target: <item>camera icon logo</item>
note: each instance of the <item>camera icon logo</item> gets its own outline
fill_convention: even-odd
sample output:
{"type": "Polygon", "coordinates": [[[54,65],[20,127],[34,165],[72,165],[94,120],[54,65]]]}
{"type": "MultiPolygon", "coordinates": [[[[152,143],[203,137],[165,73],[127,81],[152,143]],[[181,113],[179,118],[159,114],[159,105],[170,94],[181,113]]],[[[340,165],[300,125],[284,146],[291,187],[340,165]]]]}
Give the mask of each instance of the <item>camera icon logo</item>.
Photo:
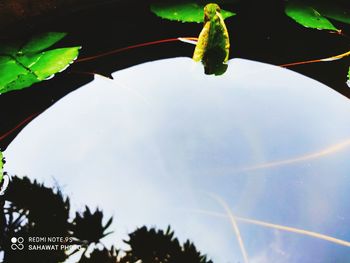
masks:
{"type": "Polygon", "coordinates": [[[11,249],[14,250],[23,250],[24,248],[24,238],[22,237],[12,237],[11,240],[11,249]]]}

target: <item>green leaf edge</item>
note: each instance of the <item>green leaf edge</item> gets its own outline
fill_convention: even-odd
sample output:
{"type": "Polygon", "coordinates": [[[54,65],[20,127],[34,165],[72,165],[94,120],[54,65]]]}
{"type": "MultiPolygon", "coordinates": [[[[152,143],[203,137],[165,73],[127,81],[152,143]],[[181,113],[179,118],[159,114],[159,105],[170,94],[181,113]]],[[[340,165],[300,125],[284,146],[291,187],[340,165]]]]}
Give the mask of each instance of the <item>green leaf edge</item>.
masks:
{"type": "MultiPolygon", "coordinates": [[[[171,2],[167,2],[169,3],[154,3],[150,5],[150,10],[157,16],[163,19],[180,22],[187,23],[202,23],[204,20],[204,10],[205,4],[199,4],[196,2],[186,2],[188,3],[181,2],[177,3],[171,2]],[[196,5],[198,6],[194,8],[201,14],[199,17],[202,17],[199,19],[189,19],[182,17],[181,16],[181,6],[179,11],[177,11],[178,15],[179,16],[175,16],[171,14],[165,14],[170,11],[166,9],[175,8],[185,4],[192,5],[196,5]]],[[[224,20],[225,19],[235,16],[237,14],[233,12],[228,10],[221,9],[221,14],[224,20]]],[[[198,16],[198,14],[194,15],[198,16]]]]}
{"type": "Polygon", "coordinates": [[[62,32],[47,32],[40,34],[33,37],[23,46],[19,52],[19,54],[25,54],[36,53],[44,50],[50,47],[64,38],[67,34],[68,33],[62,32]]]}
{"type": "Polygon", "coordinates": [[[0,184],[2,182],[3,178],[3,164],[4,166],[3,161],[3,155],[1,151],[0,152],[0,184]]]}
{"type": "Polygon", "coordinates": [[[336,4],[338,3],[334,2],[328,2],[316,0],[311,0],[307,1],[307,3],[315,8],[319,13],[328,18],[332,20],[347,24],[350,24],[350,9],[348,9],[342,6],[342,7],[336,4]]]}
{"type": "MultiPolygon", "coordinates": [[[[294,2],[290,2],[286,4],[285,11],[286,15],[292,19],[299,24],[307,28],[310,28],[322,30],[339,31],[330,21],[314,8],[310,5],[304,4],[306,3],[294,2]],[[314,12],[315,16],[319,18],[319,19],[323,24],[315,24],[303,21],[302,20],[303,16],[302,14],[303,10],[306,13],[312,11],[310,12],[314,12]],[[309,10],[306,9],[311,9],[309,10]]],[[[306,17],[308,16],[304,14],[304,18],[308,18],[308,19],[312,20],[312,16],[306,17]]]]}
{"type": "MultiPolygon", "coordinates": [[[[20,44],[15,42],[14,43],[2,44],[1,46],[5,52],[2,52],[1,57],[5,58],[7,57],[23,70],[17,72],[13,75],[13,79],[3,83],[0,87],[0,95],[15,90],[19,90],[30,87],[34,84],[50,78],[66,69],[78,57],[81,46],[60,48],[49,50],[45,50],[50,47],[65,37],[68,34],[64,32],[46,32],[34,36],[19,49],[20,44]],[[57,51],[59,50],[72,51],[71,58],[67,60],[63,65],[56,66],[56,70],[52,71],[42,71],[37,68],[36,70],[30,66],[23,65],[21,62],[21,58],[26,59],[30,62],[30,57],[39,57],[44,58],[46,54],[57,51]],[[35,71],[39,72],[39,76],[35,71]]],[[[35,62],[34,67],[36,66],[37,62],[35,62]]]]}
{"type": "MultiPolygon", "coordinates": [[[[63,71],[72,64],[77,57],[78,57],[79,53],[80,46],[75,46],[77,47],[56,48],[58,49],[48,50],[43,52],[42,59],[45,59],[45,56],[48,56],[56,52],[62,52],[62,55],[65,54],[65,63],[58,67],[56,67],[57,69],[49,71],[43,65],[38,67],[38,62],[43,63],[39,61],[35,64],[31,68],[35,74],[38,78],[39,81],[42,81],[52,77],[54,75],[58,73],[63,71]],[[46,69],[46,72],[42,69],[46,69]],[[67,58],[68,55],[68,60],[67,58]]],[[[61,56],[61,61],[59,62],[62,62],[63,58],[61,56]]]]}

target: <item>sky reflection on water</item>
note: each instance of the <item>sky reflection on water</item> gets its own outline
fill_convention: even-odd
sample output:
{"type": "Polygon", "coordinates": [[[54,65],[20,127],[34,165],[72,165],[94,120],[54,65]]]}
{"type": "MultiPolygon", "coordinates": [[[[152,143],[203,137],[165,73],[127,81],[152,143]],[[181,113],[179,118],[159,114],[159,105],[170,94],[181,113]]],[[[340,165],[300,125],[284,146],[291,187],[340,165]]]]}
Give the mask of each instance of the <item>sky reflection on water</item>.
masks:
{"type": "MultiPolygon", "coordinates": [[[[97,76],[95,81],[69,94],[30,123],[9,146],[5,153],[7,160],[6,168],[11,174],[26,175],[52,184],[52,178],[56,179],[70,197],[74,207],[81,208],[85,204],[102,207],[106,215],[113,214],[116,220],[113,227],[115,234],[108,238],[108,242],[120,241],[130,231],[145,224],[162,228],[170,224],[181,239],[191,238],[200,250],[209,255],[216,263],[243,262],[242,254],[235,235],[222,207],[210,194],[218,195],[228,204],[234,215],[321,233],[344,240],[350,240],[349,172],[350,136],[350,101],[324,85],[288,70],[261,63],[238,59],[231,60],[227,72],[221,77],[204,76],[202,66],[187,58],[175,58],[143,64],[113,73],[114,81],[97,76]]],[[[238,226],[251,263],[286,262],[322,263],[350,261],[349,247],[310,237],[238,221],[238,226]]]]}

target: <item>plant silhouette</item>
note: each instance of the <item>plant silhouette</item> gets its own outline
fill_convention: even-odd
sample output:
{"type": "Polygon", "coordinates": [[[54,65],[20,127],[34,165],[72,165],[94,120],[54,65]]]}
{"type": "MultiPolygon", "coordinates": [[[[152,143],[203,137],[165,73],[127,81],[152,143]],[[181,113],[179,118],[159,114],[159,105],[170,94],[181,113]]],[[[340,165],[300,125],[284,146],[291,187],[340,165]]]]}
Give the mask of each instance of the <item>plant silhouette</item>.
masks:
{"type": "Polygon", "coordinates": [[[93,213],[87,205],[83,212],[76,212],[74,218],[70,218],[70,199],[62,194],[59,188],[50,188],[36,181],[32,181],[27,177],[21,178],[14,176],[2,201],[1,220],[0,251],[3,255],[2,262],[9,263],[25,262],[30,263],[53,263],[64,262],[73,255],[79,253],[78,263],[122,263],[135,262],[139,260],[144,263],[213,263],[201,254],[188,239],[182,246],[169,226],[165,231],[153,228],[149,229],[144,226],[129,234],[129,241],[124,241],[130,248],[125,251],[119,250],[112,246],[108,248],[103,245],[101,239],[113,232],[108,230],[113,220],[112,216],[104,223],[104,216],[102,211],[97,209],[93,213]],[[14,236],[19,240],[23,238],[24,249],[19,250],[12,247],[13,243],[18,244],[13,240],[14,236]],[[46,246],[46,249],[30,249],[34,246],[46,246]],[[64,239],[48,240],[53,237],[58,237],[64,239]],[[58,246],[53,249],[47,249],[47,246],[58,246]],[[68,245],[62,249],[61,245],[68,245]],[[42,239],[33,240],[33,237],[42,239]]]}
{"type": "Polygon", "coordinates": [[[40,236],[61,236],[66,237],[70,235],[69,231],[69,211],[70,209],[69,198],[64,198],[61,192],[57,189],[48,188],[36,181],[32,182],[26,177],[22,178],[14,177],[6,193],[4,211],[6,219],[1,242],[1,248],[4,252],[4,262],[62,262],[68,257],[63,250],[49,251],[42,251],[38,252],[27,250],[18,251],[11,248],[11,238],[17,236],[23,237],[27,241],[27,237],[40,236]]]}
{"type": "Polygon", "coordinates": [[[73,236],[79,240],[84,241],[89,244],[95,243],[99,243],[100,240],[112,232],[105,233],[105,232],[111,224],[114,218],[110,218],[104,226],[102,222],[103,216],[103,212],[97,209],[93,214],[90,210],[86,205],[85,209],[87,209],[81,214],[77,212],[71,228],[73,233],[73,236]]]}
{"type": "Polygon", "coordinates": [[[81,258],[79,262],[80,263],[117,263],[121,262],[118,259],[119,251],[112,246],[111,249],[107,249],[107,248],[100,249],[96,248],[90,255],[89,257],[83,256],[81,258]]]}
{"type": "Polygon", "coordinates": [[[129,240],[125,241],[130,247],[125,256],[122,259],[120,263],[135,262],[139,260],[144,263],[163,263],[167,262],[172,263],[188,262],[195,263],[212,263],[212,260],[207,260],[206,256],[202,255],[189,240],[182,246],[180,244],[177,238],[174,238],[174,232],[168,227],[166,231],[161,230],[157,230],[154,228],[148,229],[144,226],[129,234],[129,240]]]}

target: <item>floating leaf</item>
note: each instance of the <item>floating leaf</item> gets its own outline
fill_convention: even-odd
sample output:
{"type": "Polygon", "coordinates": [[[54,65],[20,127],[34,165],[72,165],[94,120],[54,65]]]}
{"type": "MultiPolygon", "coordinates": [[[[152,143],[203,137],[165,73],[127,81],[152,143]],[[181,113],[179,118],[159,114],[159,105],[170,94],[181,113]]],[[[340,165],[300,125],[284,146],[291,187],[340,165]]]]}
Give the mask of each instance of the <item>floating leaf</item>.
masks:
{"type": "Polygon", "coordinates": [[[4,87],[5,89],[6,85],[16,80],[19,76],[24,75],[28,73],[28,71],[14,60],[11,56],[0,56],[0,91],[2,94],[4,87]]]}
{"type": "Polygon", "coordinates": [[[328,19],[323,16],[315,9],[309,5],[303,3],[295,2],[289,2],[286,7],[285,11],[287,15],[298,23],[304,26],[305,27],[323,30],[339,31],[338,30],[328,19]]]}
{"type": "MultiPolygon", "coordinates": [[[[151,5],[151,11],[161,18],[176,21],[187,22],[191,22],[202,23],[204,16],[204,4],[199,4],[195,2],[189,2],[185,3],[185,2],[176,3],[172,2],[173,3],[157,3],[151,5]]],[[[224,19],[231,17],[235,15],[232,11],[221,10],[221,14],[224,19]]]]}
{"type": "Polygon", "coordinates": [[[64,70],[69,64],[72,61],[77,57],[78,53],[79,47],[73,47],[69,48],[61,48],[42,52],[38,54],[31,56],[25,56],[18,59],[20,63],[29,68],[31,72],[35,74],[39,80],[43,80],[60,71],[64,70]]]}
{"type": "Polygon", "coordinates": [[[78,55],[78,51],[81,47],[75,47],[61,48],[50,50],[45,50],[60,40],[65,36],[65,33],[51,32],[34,37],[20,49],[17,43],[12,45],[0,46],[0,94],[14,90],[19,90],[30,86],[35,83],[42,81],[52,76],[56,73],[64,70],[78,55]]]}
{"type": "Polygon", "coordinates": [[[325,1],[317,0],[318,1],[312,0],[314,1],[309,1],[310,5],[311,6],[315,8],[321,15],[339,22],[350,24],[350,10],[343,7],[338,4],[339,3],[329,1],[325,1]]]}

